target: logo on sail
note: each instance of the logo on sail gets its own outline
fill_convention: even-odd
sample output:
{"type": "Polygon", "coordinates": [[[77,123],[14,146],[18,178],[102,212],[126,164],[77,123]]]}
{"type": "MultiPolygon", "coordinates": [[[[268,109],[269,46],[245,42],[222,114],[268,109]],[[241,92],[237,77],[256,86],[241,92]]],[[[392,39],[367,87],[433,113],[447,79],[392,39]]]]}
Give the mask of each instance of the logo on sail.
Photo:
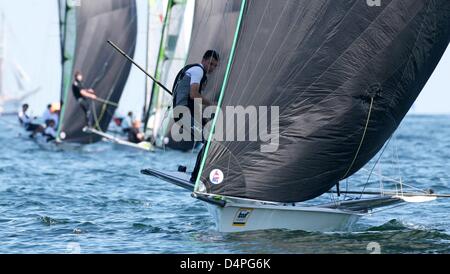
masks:
{"type": "Polygon", "coordinates": [[[235,217],[233,224],[233,226],[246,226],[248,220],[253,210],[254,209],[250,209],[242,208],[243,209],[239,209],[235,217]]]}
{"type": "Polygon", "coordinates": [[[221,184],[224,180],[224,175],[222,171],[218,169],[214,169],[216,170],[211,171],[210,176],[210,182],[213,184],[217,185],[221,184]]]}

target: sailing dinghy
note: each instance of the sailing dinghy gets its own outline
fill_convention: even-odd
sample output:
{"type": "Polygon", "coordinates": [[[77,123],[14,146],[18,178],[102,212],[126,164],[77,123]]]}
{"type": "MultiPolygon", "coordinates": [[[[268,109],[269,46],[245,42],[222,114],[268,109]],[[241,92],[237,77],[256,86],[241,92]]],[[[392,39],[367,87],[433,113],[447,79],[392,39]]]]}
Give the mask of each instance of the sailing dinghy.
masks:
{"type": "Polygon", "coordinates": [[[61,94],[61,100],[63,104],[58,132],[57,142],[63,142],[81,144],[90,144],[100,141],[103,137],[91,131],[87,132],[83,130],[86,126],[86,119],[83,111],[73,95],[71,88],[74,72],[79,71],[85,76],[84,82],[85,86],[94,89],[99,99],[92,102],[91,112],[94,119],[94,131],[106,132],[116,109],[129,75],[131,66],[127,61],[116,55],[113,49],[105,46],[107,40],[111,39],[121,46],[128,55],[133,56],[135,51],[137,35],[137,9],[135,0],[109,0],[87,1],[78,6],[74,1],[60,0],[60,11],[63,72],[61,94]]]}
{"type": "MultiPolygon", "coordinates": [[[[155,176],[193,191],[193,197],[205,202],[215,221],[219,232],[237,232],[264,229],[287,229],[313,231],[340,231],[349,229],[361,217],[375,209],[410,202],[427,202],[446,195],[438,195],[427,192],[405,192],[402,185],[388,192],[380,191],[370,198],[366,195],[359,199],[322,204],[313,204],[316,198],[328,192],[364,167],[382,148],[398,127],[435,69],[450,41],[450,2],[446,0],[425,1],[419,0],[386,0],[379,6],[369,6],[365,1],[229,0],[217,1],[197,0],[195,21],[202,21],[203,31],[193,34],[190,57],[198,61],[198,54],[209,48],[220,39],[224,39],[231,47],[219,47],[222,58],[222,70],[212,79],[213,87],[220,87],[218,109],[214,119],[196,185],[189,184],[188,176],[149,169],[142,172],[147,175],[155,176]],[[276,132],[271,143],[264,138],[242,141],[222,141],[221,134],[232,132],[221,124],[218,113],[226,117],[227,107],[278,107],[280,121],[267,132],[276,132]]],[[[236,125],[233,133],[242,128],[267,127],[267,122],[259,119],[248,125],[243,123],[236,125]]],[[[277,116],[275,110],[267,116],[277,116]]]]}
{"type": "Polygon", "coordinates": [[[143,142],[135,144],[128,141],[124,139],[92,128],[87,128],[87,127],[83,129],[84,132],[96,135],[101,137],[106,141],[116,145],[120,145],[120,146],[149,152],[153,152],[155,150],[154,149],[153,145],[149,142],[143,142]]]}

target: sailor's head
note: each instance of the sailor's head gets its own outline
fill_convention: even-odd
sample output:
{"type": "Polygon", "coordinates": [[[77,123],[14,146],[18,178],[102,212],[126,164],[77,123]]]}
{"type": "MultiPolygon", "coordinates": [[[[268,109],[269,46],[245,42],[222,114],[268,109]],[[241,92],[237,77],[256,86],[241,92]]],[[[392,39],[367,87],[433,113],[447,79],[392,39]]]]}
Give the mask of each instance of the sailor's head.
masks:
{"type": "Polygon", "coordinates": [[[48,126],[52,128],[56,126],[54,125],[56,125],[55,120],[51,119],[48,121],[48,126]]]}
{"type": "Polygon", "coordinates": [[[22,109],[24,112],[28,110],[29,106],[28,104],[23,104],[22,107],[22,109]]]}
{"type": "Polygon", "coordinates": [[[81,72],[80,71],[76,71],[74,77],[75,75],[75,80],[79,81],[79,82],[83,81],[83,76],[81,72]]]}
{"type": "Polygon", "coordinates": [[[52,106],[52,104],[48,104],[47,107],[48,110],[51,110],[52,106]]]}
{"type": "Polygon", "coordinates": [[[129,111],[131,112],[128,112],[128,117],[133,117],[133,112],[129,111]]]}
{"type": "Polygon", "coordinates": [[[139,120],[134,120],[132,123],[133,128],[139,129],[141,126],[141,121],[139,120]]]}
{"type": "Polygon", "coordinates": [[[204,68],[208,74],[213,73],[219,64],[220,61],[220,57],[218,53],[214,50],[209,50],[205,52],[205,53],[202,60],[202,64],[204,68]]]}

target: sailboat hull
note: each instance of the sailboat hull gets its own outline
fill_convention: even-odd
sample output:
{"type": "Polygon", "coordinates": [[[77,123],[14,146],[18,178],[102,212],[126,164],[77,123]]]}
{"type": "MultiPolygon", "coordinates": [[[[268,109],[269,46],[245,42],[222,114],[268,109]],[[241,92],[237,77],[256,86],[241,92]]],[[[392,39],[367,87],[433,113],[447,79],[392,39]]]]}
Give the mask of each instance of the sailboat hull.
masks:
{"type": "Polygon", "coordinates": [[[277,206],[266,205],[268,206],[257,206],[259,207],[244,204],[238,205],[228,205],[222,207],[207,203],[207,207],[215,222],[218,231],[228,233],[275,229],[298,230],[312,232],[323,232],[350,231],[352,226],[364,215],[340,210],[315,207],[277,206]]]}

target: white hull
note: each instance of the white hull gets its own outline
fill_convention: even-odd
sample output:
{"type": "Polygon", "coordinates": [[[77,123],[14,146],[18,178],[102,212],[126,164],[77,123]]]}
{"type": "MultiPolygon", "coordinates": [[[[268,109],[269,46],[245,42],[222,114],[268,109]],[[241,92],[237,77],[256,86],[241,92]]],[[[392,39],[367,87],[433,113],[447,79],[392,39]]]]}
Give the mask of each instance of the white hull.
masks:
{"type": "Polygon", "coordinates": [[[86,128],[82,131],[86,132],[98,135],[98,136],[103,137],[103,139],[115,145],[116,147],[121,148],[125,148],[150,152],[153,152],[154,149],[152,144],[148,142],[144,142],[137,144],[132,143],[109,134],[93,129],[86,128]]]}
{"type": "Polygon", "coordinates": [[[359,219],[364,214],[359,214],[354,212],[318,207],[307,207],[279,205],[257,205],[253,203],[232,203],[228,202],[224,207],[218,206],[208,203],[207,204],[208,209],[214,220],[218,231],[227,233],[274,229],[298,230],[312,232],[324,232],[349,231],[351,228],[359,219]]]}

